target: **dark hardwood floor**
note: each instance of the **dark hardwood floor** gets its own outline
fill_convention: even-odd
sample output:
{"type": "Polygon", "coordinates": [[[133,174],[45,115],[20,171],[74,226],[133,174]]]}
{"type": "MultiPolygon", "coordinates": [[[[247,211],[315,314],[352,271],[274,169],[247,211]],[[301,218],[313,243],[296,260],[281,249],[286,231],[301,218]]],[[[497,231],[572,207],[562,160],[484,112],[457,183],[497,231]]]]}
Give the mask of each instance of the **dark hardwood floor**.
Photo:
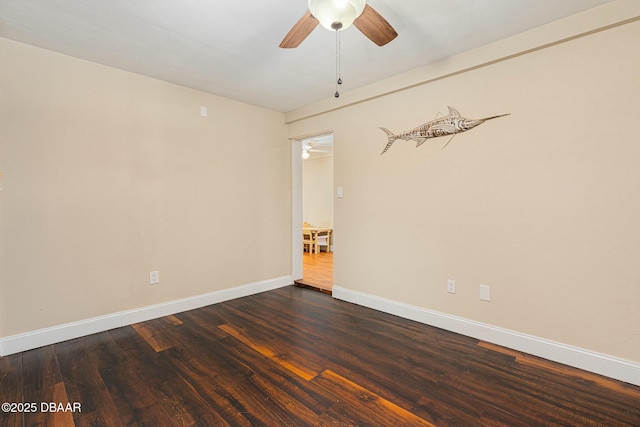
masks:
{"type": "Polygon", "coordinates": [[[0,413],[0,425],[118,426],[122,425],[171,426],[306,426],[310,425],[417,426],[523,426],[546,425],[581,426],[640,426],[640,388],[466,337],[337,300],[325,294],[292,286],[0,358],[0,402],[35,402],[39,409],[33,413],[0,413]],[[41,411],[41,402],[80,404],[82,411],[41,411]]]}

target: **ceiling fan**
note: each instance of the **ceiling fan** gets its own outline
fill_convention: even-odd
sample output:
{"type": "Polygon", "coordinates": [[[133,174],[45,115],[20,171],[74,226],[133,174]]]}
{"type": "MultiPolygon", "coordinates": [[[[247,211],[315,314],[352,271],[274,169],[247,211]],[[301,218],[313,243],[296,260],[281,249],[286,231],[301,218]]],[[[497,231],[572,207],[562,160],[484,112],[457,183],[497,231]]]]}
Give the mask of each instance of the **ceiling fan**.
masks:
{"type": "Polygon", "coordinates": [[[374,9],[366,4],[366,0],[308,0],[309,11],[297,22],[280,43],[280,48],[294,48],[300,45],[319,24],[330,30],[339,31],[346,29],[353,24],[368,38],[379,46],[383,46],[397,37],[396,30],[374,9]]]}
{"type": "Polygon", "coordinates": [[[302,157],[305,159],[309,158],[311,153],[332,153],[331,144],[327,144],[318,140],[311,140],[309,141],[303,141],[303,148],[302,157]]]}
{"type": "Polygon", "coordinates": [[[304,145],[303,149],[312,152],[331,152],[330,145],[324,144],[319,141],[315,140],[311,140],[313,141],[306,142],[302,145],[304,145]],[[317,144],[318,148],[315,148],[317,144]],[[324,147],[326,148],[321,148],[324,147]]]}

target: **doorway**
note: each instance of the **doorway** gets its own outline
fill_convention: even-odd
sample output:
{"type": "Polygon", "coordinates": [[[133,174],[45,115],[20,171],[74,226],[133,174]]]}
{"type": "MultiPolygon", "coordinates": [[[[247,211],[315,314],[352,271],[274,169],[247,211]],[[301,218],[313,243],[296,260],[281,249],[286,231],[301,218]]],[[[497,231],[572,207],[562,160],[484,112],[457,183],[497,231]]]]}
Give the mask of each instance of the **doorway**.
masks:
{"type": "Polygon", "coordinates": [[[294,245],[294,251],[301,250],[301,273],[295,282],[299,285],[312,288],[330,294],[333,286],[333,251],[334,247],[333,218],[334,201],[333,194],[333,135],[328,133],[299,140],[298,146],[294,145],[293,152],[300,156],[300,211],[298,217],[302,219],[301,235],[305,236],[301,245],[294,245]]]}

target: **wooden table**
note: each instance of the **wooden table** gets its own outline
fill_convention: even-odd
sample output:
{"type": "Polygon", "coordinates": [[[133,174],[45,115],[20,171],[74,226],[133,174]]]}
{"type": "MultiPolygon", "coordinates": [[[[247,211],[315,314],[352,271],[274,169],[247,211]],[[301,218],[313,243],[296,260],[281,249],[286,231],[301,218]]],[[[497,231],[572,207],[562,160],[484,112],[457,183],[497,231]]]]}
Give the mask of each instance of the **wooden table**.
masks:
{"type": "Polygon", "coordinates": [[[330,251],[331,245],[332,232],[332,228],[308,227],[302,227],[303,234],[307,233],[311,235],[312,245],[310,252],[319,253],[319,246],[317,243],[319,236],[327,236],[327,251],[330,251]]]}

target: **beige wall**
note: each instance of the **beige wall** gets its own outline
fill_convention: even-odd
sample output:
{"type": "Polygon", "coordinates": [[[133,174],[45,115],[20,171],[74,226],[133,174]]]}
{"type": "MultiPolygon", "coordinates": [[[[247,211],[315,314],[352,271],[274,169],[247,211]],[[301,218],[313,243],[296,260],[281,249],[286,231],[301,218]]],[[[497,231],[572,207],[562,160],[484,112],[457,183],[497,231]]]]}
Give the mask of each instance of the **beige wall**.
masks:
{"type": "Polygon", "coordinates": [[[0,332],[1,337],[269,279],[289,275],[291,246],[290,149],[282,114],[2,39],[0,41],[0,169],[4,174],[0,198],[0,332]],[[148,285],[150,270],[160,270],[160,285],[148,285]],[[200,118],[200,106],[208,106],[208,118],[200,118]]]}
{"type": "Polygon", "coordinates": [[[303,220],[316,227],[333,227],[333,157],[318,157],[316,158],[312,157],[303,161],[303,220]]]}
{"type": "Polygon", "coordinates": [[[544,45],[554,31],[570,36],[575,23],[577,34],[605,15],[595,13],[471,52],[409,75],[413,80],[422,72],[425,83],[393,92],[414,83],[397,78],[375,85],[360,102],[346,93],[337,110],[326,103],[288,113],[290,137],[332,128],[335,140],[335,186],[344,186],[344,197],[335,203],[335,230],[341,237],[335,253],[335,282],[338,286],[614,356],[640,363],[640,145],[640,48],[640,22],[636,21],[505,59],[526,39],[526,51],[537,36],[544,45]],[[418,149],[413,142],[398,141],[384,156],[379,155],[387,140],[378,125],[401,133],[434,118],[437,111],[446,114],[448,104],[470,119],[510,112],[511,116],[497,119],[456,137],[444,151],[445,138],[430,140],[418,149]],[[479,285],[492,286],[492,302],[479,301],[479,285]],[[457,280],[457,295],[446,294],[446,279],[457,280]],[[480,56],[484,65],[475,69],[473,61],[480,56]],[[379,87],[388,93],[375,97],[379,87]]]}

